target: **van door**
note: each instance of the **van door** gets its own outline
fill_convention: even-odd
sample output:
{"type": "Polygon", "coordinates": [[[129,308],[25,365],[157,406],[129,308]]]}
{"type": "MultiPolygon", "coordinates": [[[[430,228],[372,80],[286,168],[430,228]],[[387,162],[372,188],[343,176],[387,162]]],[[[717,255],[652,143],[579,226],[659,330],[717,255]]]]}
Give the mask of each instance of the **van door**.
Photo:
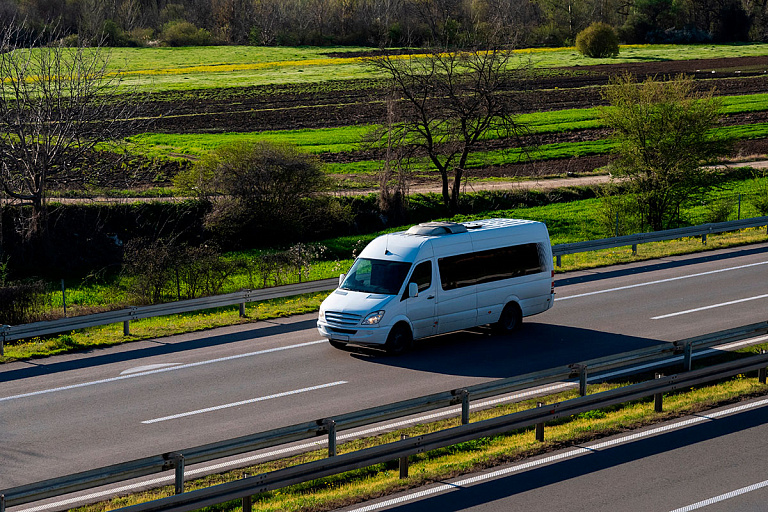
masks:
{"type": "Polygon", "coordinates": [[[416,265],[407,284],[412,282],[418,284],[418,297],[408,297],[408,285],[406,285],[404,294],[401,300],[405,301],[406,313],[412,324],[414,339],[421,338],[436,334],[437,325],[435,313],[436,284],[434,278],[432,261],[428,260],[416,265]]]}
{"type": "Polygon", "coordinates": [[[436,307],[438,319],[438,333],[444,333],[477,326],[477,307],[476,288],[472,258],[471,254],[460,255],[438,258],[438,271],[439,277],[437,303],[436,307]]]}

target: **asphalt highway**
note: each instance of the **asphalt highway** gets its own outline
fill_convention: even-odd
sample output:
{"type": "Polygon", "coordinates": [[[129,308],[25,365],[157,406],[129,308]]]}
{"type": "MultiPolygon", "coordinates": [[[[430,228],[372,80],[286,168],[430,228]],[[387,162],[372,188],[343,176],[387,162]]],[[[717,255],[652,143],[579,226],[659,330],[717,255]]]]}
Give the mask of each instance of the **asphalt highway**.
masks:
{"type": "Polygon", "coordinates": [[[483,328],[436,337],[418,343],[414,351],[397,358],[371,352],[347,352],[334,349],[317,335],[314,314],[251,324],[0,366],[0,489],[297,423],[455,388],[659,344],[766,320],[768,309],[768,243],[746,247],[566,274],[556,277],[556,304],[549,312],[525,319],[523,329],[512,336],[495,336],[483,328]]]}
{"type": "Polygon", "coordinates": [[[511,511],[544,512],[575,510],[595,512],[689,512],[697,510],[709,512],[765,512],[768,499],[768,481],[762,467],[761,457],[768,448],[768,400],[764,398],[747,403],[734,405],[570,448],[505,466],[417,489],[361,505],[345,508],[344,512],[371,512],[386,511],[409,512],[431,511],[452,512],[506,512],[511,511]]]}

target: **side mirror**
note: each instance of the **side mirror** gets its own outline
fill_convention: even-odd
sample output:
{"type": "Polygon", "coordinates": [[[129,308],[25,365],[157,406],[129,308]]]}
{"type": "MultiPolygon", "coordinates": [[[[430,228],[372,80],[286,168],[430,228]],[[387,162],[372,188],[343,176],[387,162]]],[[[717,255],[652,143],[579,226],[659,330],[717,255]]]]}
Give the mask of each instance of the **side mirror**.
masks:
{"type": "Polygon", "coordinates": [[[346,274],[342,273],[341,275],[340,273],[338,285],[340,288],[346,278],[346,274]]]}
{"type": "Polygon", "coordinates": [[[414,282],[410,282],[408,286],[408,292],[409,298],[412,297],[417,297],[418,295],[418,284],[414,282]]]}

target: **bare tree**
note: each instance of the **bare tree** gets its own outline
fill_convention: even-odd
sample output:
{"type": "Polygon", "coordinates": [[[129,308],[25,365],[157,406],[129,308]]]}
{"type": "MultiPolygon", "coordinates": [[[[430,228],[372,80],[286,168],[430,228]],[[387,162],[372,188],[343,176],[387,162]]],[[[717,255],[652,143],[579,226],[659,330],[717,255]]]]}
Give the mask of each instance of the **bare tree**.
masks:
{"type": "Polygon", "coordinates": [[[504,50],[488,49],[455,52],[433,49],[428,54],[408,57],[390,55],[370,60],[371,65],[389,76],[392,97],[400,98],[396,120],[388,124],[381,139],[394,147],[411,146],[418,148],[422,155],[427,157],[442,178],[442,193],[445,205],[453,212],[457,211],[460,190],[470,153],[478,148],[485,136],[516,137],[525,131],[513,115],[515,103],[505,89],[505,81],[510,71],[510,53],[504,50]]]}
{"type": "MultiPolygon", "coordinates": [[[[0,184],[8,196],[24,205],[31,205],[31,214],[26,223],[25,235],[30,238],[43,233],[46,226],[46,208],[49,189],[57,183],[83,183],[98,170],[99,159],[93,157],[100,145],[120,142],[134,128],[132,120],[140,104],[137,93],[121,89],[121,76],[108,69],[109,53],[100,46],[71,48],[63,46],[59,40],[46,41],[35,38],[22,45],[17,42],[25,39],[18,25],[12,25],[0,34],[0,123],[0,184]]],[[[116,165],[113,157],[108,164],[116,165]]]]}
{"type": "Polygon", "coordinates": [[[381,130],[374,130],[370,135],[371,146],[384,145],[385,155],[382,167],[379,172],[379,207],[391,225],[401,225],[405,220],[409,188],[414,161],[416,160],[415,147],[408,144],[403,139],[408,131],[395,129],[395,99],[391,96],[386,99],[387,107],[387,123],[381,130]],[[393,141],[392,136],[401,137],[398,141],[393,141]]]}

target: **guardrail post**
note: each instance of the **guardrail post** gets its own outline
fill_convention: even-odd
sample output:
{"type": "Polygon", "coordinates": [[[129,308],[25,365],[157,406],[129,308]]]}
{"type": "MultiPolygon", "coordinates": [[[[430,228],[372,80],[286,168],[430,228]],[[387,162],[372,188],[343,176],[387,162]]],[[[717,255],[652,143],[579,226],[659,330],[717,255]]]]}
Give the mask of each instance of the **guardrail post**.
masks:
{"type": "Polygon", "coordinates": [[[707,234],[705,233],[701,235],[702,240],[702,244],[705,245],[706,245],[707,241],[707,234]]]}
{"type": "Polygon", "coordinates": [[[461,421],[462,425],[469,424],[470,420],[469,417],[470,409],[469,392],[465,389],[461,389],[460,393],[462,404],[462,410],[461,421]]]}
{"type": "MultiPolygon", "coordinates": [[[[767,379],[766,379],[768,372],[766,368],[764,367],[765,368],[760,368],[758,371],[758,379],[761,384],[766,384],[767,379]]],[[[761,354],[765,354],[766,353],[765,349],[761,349],[761,354]]]]}
{"type": "Polygon", "coordinates": [[[245,318],[246,317],[245,308],[245,304],[244,302],[239,304],[239,315],[241,318],[245,318]]]}
{"type": "Polygon", "coordinates": [[[632,247],[632,253],[633,255],[637,255],[637,249],[638,245],[637,244],[633,244],[632,247]]]}
{"type": "Polygon", "coordinates": [[[692,358],[693,348],[692,343],[689,342],[684,345],[684,371],[691,371],[692,367],[692,358]]]}
{"type": "Polygon", "coordinates": [[[10,327],[10,325],[3,325],[1,326],[0,327],[0,331],[2,331],[2,336],[0,339],[0,356],[4,356],[4,346],[6,339],[7,332],[10,327]]]}
{"type": "Polygon", "coordinates": [[[556,258],[556,265],[557,267],[561,267],[561,255],[557,255],[556,258]]]}
{"type": "MultiPolygon", "coordinates": [[[[539,442],[544,442],[544,424],[543,422],[541,423],[537,423],[535,426],[535,439],[539,442]]],[[[538,402],[537,405],[538,408],[543,407],[543,402],[538,402]]]]}
{"type": "MultiPolygon", "coordinates": [[[[409,464],[409,458],[407,455],[399,458],[399,478],[402,479],[408,478],[409,464]]],[[[405,434],[401,434],[401,440],[405,440],[409,437],[405,434]]]]}
{"type": "Polygon", "coordinates": [[[185,466],[184,455],[180,453],[174,453],[172,457],[175,473],[175,494],[182,494],[184,491],[184,478],[185,466]]]}
{"type": "Polygon", "coordinates": [[[65,289],[65,283],[64,279],[61,279],[62,300],[64,317],[66,318],[67,316],[66,294],[65,289]]]}
{"type": "MultiPolygon", "coordinates": [[[[242,512],[252,512],[252,496],[249,495],[242,498],[242,512]]],[[[244,479],[248,478],[248,474],[243,474],[243,479],[244,479]]]]}
{"type": "Polygon", "coordinates": [[[123,332],[124,336],[129,336],[130,334],[130,320],[125,320],[123,323],[123,332]]]}
{"type": "MultiPolygon", "coordinates": [[[[663,412],[663,393],[655,393],[654,396],[654,410],[658,413],[663,412]]],[[[655,376],[656,379],[662,378],[664,375],[661,373],[656,373],[655,376]]]]}
{"type": "Polygon", "coordinates": [[[586,396],[587,392],[587,365],[579,363],[575,363],[568,366],[571,368],[572,372],[569,378],[574,378],[575,376],[573,372],[578,372],[579,382],[579,390],[580,396],[586,396]]]}
{"type": "Polygon", "coordinates": [[[0,512],[5,512],[5,507],[6,509],[5,503],[6,499],[4,494],[0,494],[0,512]]]}
{"type": "Polygon", "coordinates": [[[337,455],[336,422],[332,419],[325,419],[322,423],[327,430],[328,436],[328,456],[332,457],[337,455]]]}

